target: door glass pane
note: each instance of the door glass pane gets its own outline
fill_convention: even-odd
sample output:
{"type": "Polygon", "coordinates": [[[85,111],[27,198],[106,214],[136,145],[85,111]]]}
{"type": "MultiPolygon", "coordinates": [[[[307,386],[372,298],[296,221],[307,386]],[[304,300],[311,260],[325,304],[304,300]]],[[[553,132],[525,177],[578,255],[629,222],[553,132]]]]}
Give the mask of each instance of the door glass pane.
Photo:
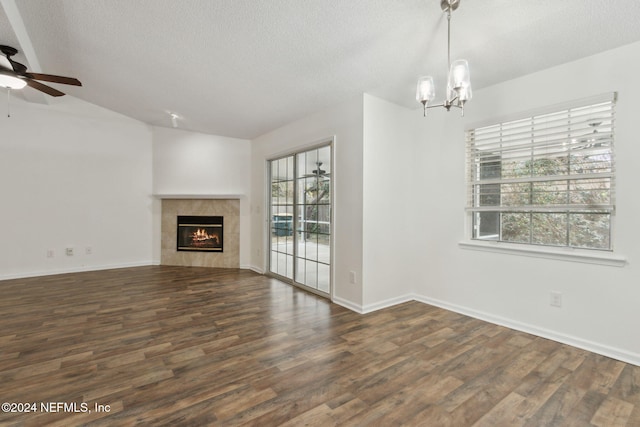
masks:
{"type": "Polygon", "coordinates": [[[329,293],[330,273],[330,266],[323,264],[317,264],[318,268],[318,290],[329,293]]]}
{"type": "Polygon", "coordinates": [[[294,264],[293,259],[294,261],[293,255],[285,255],[286,257],[286,274],[283,275],[286,277],[293,278],[293,274],[294,264]]]}
{"type": "Polygon", "coordinates": [[[274,273],[277,273],[277,252],[272,250],[270,252],[270,260],[269,258],[270,266],[270,271],[274,273]]]}
{"type": "Polygon", "coordinates": [[[322,263],[326,264],[330,264],[330,257],[331,253],[330,246],[330,235],[318,235],[318,242],[317,249],[318,253],[317,260],[322,263]]]}
{"type": "Polygon", "coordinates": [[[307,233],[307,238],[304,245],[306,254],[305,258],[309,260],[317,260],[318,245],[317,242],[317,234],[307,233]]]}
{"type": "Polygon", "coordinates": [[[299,283],[304,283],[306,282],[305,277],[306,271],[305,267],[305,263],[306,261],[302,258],[298,257],[300,258],[296,258],[296,271],[295,280],[299,283]]]}
{"type": "Polygon", "coordinates": [[[306,261],[306,267],[305,281],[304,283],[305,285],[315,289],[317,288],[317,263],[312,261],[306,261]]]}

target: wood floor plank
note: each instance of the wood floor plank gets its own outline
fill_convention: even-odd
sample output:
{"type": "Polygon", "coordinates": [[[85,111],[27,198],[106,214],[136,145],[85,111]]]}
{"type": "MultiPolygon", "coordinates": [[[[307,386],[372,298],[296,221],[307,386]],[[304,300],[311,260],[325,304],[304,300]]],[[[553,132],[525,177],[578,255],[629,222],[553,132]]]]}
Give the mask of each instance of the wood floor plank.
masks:
{"type": "Polygon", "coordinates": [[[396,426],[464,427],[469,426],[640,426],[640,367],[417,302],[410,302],[362,315],[267,277],[246,270],[151,266],[0,281],[0,402],[57,402],[109,406],[109,412],[0,412],[0,425],[17,426],[134,426],[138,425],[205,426],[396,426]]]}
{"type": "Polygon", "coordinates": [[[598,427],[625,427],[629,419],[634,408],[634,405],[624,401],[611,397],[609,397],[601,404],[591,420],[591,424],[598,427]]]}
{"type": "Polygon", "coordinates": [[[587,390],[580,401],[575,406],[561,425],[569,427],[577,427],[592,426],[591,422],[596,412],[600,407],[606,398],[604,395],[590,390],[587,390]]]}
{"type": "Polygon", "coordinates": [[[571,412],[583,398],[587,390],[569,386],[565,383],[541,406],[535,414],[528,419],[524,425],[526,427],[553,426],[559,426],[563,424],[571,412]]]}

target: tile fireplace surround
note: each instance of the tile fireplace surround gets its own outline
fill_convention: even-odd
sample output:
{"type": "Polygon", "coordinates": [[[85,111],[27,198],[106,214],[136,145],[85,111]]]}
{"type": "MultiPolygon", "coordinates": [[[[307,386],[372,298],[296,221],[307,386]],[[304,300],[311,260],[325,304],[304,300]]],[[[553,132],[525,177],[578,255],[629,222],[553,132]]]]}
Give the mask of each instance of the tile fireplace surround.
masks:
{"type": "Polygon", "coordinates": [[[240,201],[236,199],[162,199],[161,212],[161,265],[239,268],[240,216],[240,201]],[[224,216],[224,252],[199,252],[177,251],[177,215],[202,216],[224,216]]]}

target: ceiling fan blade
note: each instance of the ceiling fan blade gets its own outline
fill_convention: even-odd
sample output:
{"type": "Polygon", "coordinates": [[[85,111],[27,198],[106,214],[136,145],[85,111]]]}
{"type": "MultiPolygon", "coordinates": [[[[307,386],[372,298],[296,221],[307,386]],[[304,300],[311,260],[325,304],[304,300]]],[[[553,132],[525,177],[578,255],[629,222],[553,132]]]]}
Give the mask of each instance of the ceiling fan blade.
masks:
{"type": "Polygon", "coordinates": [[[65,95],[64,93],[53,88],[31,79],[29,79],[25,81],[27,81],[27,85],[35,89],[55,97],[63,96],[65,95]]]}
{"type": "Polygon", "coordinates": [[[330,173],[324,173],[320,174],[314,173],[310,173],[312,174],[308,174],[302,175],[302,177],[307,178],[317,178],[322,180],[326,180],[330,179],[330,173]]]}
{"type": "Polygon", "coordinates": [[[9,56],[8,61],[10,62],[13,69],[17,74],[22,74],[26,73],[27,69],[25,65],[13,60],[9,56]]]}
{"type": "Polygon", "coordinates": [[[4,56],[0,56],[0,68],[8,70],[12,70],[13,68],[10,61],[5,57],[4,56]]]}
{"type": "Polygon", "coordinates": [[[82,83],[78,79],[74,78],[54,75],[28,72],[28,75],[36,80],[40,80],[44,81],[64,84],[78,86],[82,86],[82,83]]]}

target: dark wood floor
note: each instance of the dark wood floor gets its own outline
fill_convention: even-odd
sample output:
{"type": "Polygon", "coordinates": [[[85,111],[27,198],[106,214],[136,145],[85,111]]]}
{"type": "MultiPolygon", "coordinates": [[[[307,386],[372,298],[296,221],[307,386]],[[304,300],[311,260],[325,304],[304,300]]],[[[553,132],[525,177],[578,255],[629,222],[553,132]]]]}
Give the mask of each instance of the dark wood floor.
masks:
{"type": "Polygon", "coordinates": [[[173,267],[145,267],[4,281],[0,282],[0,402],[37,403],[36,413],[0,413],[0,425],[147,425],[364,426],[640,426],[640,368],[578,349],[415,302],[407,303],[362,316],[318,297],[248,271],[173,267]],[[76,404],[76,412],[67,412],[54,402],[76,404]],[[94,404],[109,405],[109,412],[96,412],[94,404]],[[41,404],[60,412],[44,413],[41,404]]]}

